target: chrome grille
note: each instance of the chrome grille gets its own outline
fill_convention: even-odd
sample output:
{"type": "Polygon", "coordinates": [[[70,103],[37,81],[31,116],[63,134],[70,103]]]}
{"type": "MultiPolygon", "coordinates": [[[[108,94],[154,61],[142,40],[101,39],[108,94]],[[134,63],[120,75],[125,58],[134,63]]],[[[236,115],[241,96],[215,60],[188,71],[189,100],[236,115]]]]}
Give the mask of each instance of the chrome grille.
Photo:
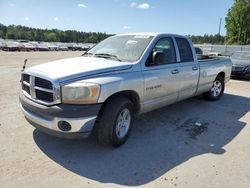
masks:
{"type": "Polygon", "coordinates": [[[22,86],[22,90],[29,94],[30,94],[30,87],[27,85],[23,83],[22,86]]]}
{"type": "Polygon", "coordinates": [[[28,83],[29,83],[30,77],[29,75],[25,74],[23,74],[23,81],[27,82],[28,83]]]}
{"type": "Polygon", "coordinates": [[[35,76],[27,74],[23,73],[25,74],[22,74],[22,90],[25,95],[26,96],[32,100],[46,105],[50,105],[54,104],[59,103],[60,99],[60,87],[58,87],[54,86],[52,82],[49,80],[35,76]]]}
{"type": "Polygon", "coordinates": [[[40,100],[49,102],[53,102],[53,93],[44,91],[37,89],[35,90],[36,98],[40,100]]]}
{"type": "Polygon", "coordinates": [[[37,77],[35,77],[35,86],[37,86],[43,88],[49,89],[53,89],[53,86],[51,82],[47,80],[37,77]]]}

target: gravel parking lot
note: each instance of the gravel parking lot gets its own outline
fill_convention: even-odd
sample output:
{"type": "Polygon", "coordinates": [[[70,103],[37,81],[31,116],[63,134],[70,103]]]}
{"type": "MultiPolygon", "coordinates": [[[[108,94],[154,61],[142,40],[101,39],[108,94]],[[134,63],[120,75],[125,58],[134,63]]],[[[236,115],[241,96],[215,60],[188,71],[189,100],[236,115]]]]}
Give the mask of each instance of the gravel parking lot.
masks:
{"type": "Polygon", "coordinates": [[[216,102],[205,102],[200,96],[169,106],[141,116],[136,119],[132,133],[126,144],[119,149],[109,149],[99,146],[94,137],[83,140],[64,140],[46,135],[35,130],[24,118],[19,108],[18,100],[20,73],[24,59],[28,58],[27,67],[49,61],[69,57],[80,56],[81,52],[0,52],[0,76],[1,80],[0,91],[0,187],[4,188],[15,187],[104,187],[137,186],[156,187],[219,187],[233,187],[244,188],[250,186],[250,81],[244,80],[231,80],[226,86],[225,94],[221,100],[216,102]]]}

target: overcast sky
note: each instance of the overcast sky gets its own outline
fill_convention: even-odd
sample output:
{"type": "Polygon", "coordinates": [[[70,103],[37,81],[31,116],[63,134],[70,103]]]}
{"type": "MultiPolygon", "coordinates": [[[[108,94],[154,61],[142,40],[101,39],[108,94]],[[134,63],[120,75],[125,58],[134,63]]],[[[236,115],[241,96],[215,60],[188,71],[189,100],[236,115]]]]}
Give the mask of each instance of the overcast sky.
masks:
{"type": "Polygon", "coordinates": [[[185,35],[188,34],[201,35],[206,34],[214,34],[218,33],[219,27],[219,19],[222,18],[222,34],[225,35],[224,21],[227,12],[234,0],[147,0],[149,1],[140,0],[66,0],[0,0],[0,23],[7,25],[13,24],[29,26],[39,28],[56,28],[66,30],[75,30],[84,31],[105,32],[114,34],[116,33],[139,32],[161,32],[181,34],[185,35]]]}

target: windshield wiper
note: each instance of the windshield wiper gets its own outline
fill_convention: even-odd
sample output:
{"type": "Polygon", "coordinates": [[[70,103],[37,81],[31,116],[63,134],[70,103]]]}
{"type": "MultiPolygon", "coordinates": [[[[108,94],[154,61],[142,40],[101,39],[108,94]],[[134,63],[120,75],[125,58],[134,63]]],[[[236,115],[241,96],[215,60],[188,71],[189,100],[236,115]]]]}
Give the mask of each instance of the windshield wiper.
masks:
{"type": "Polygon", "coordinates": [[[104,53],[98,53],[93,55],[97,57],[108,58],[113,58],[117,60],[118,61],[123,61],[120,59],[115,55],[104,53]]]}
{"type": "Polygon", "coordinates": [[[93,55],[93,53],[87,52],[84,53],[80,56],[88,56],[93,55]]]}

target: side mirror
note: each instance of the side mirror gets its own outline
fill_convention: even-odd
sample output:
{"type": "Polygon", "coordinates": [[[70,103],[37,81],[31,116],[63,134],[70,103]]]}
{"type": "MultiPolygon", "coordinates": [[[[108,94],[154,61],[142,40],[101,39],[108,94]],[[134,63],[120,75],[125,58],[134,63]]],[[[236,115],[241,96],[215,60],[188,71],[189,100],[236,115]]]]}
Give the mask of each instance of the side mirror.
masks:
{"type": "Polygon", "coordinates": [[[152,59],[154,64],[163,64],[165,60],[165,54],[164,53],[159,51],[155,51],[154,53],[153,51],[152,59]]]}

